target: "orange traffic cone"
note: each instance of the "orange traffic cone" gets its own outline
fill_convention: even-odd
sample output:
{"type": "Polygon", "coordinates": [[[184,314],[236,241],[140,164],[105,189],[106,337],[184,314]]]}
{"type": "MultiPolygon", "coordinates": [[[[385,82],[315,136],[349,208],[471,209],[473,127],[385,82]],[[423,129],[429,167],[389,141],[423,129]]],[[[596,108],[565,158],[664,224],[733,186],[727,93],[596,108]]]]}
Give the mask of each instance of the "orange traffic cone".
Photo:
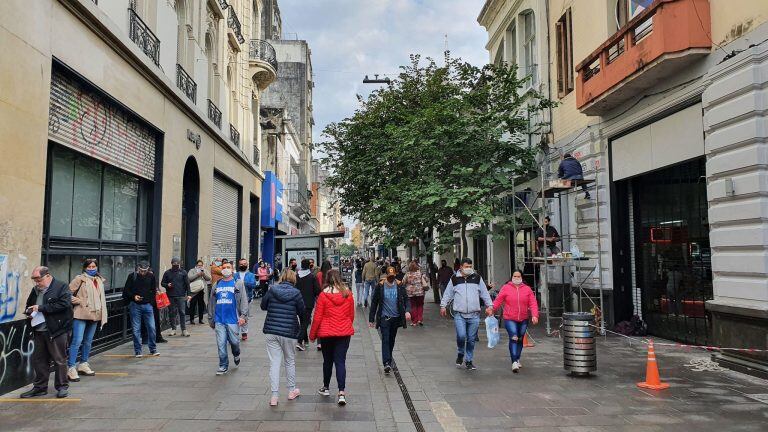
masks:
{"type": "Polygon", "coordinates": [[[535,343],[531,342],[529,338],[528,337],[528,333],[526,332],[524,336],[523,345],[525,348],[534,347],[535,345],[535,343]]]}
{"type": "Polygon", "coordinates": [[[646,381],[644,382],[637,383],[637,387],[658,390],[666,389],[671,386],[667,383],[662,383],[660,380],[656,358],[652,339],[649,342],[647,362],[646,381]]]}

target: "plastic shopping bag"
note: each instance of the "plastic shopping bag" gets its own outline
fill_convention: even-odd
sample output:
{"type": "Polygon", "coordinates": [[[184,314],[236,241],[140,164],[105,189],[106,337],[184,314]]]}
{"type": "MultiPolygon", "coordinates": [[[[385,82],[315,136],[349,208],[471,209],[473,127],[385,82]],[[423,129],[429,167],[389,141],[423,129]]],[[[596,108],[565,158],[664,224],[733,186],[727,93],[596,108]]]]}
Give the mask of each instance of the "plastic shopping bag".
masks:
{"type": "Polygon", "coordinates": [[[167,293],[163,292],[158,292],[156,295],[156,300],[157,308],[159,309],[163,309],[169,306],[170,305],[170,301],[167,295],[167,293]]]}
{"type": "Polygon", "coordinates": [[[488,342],[488,348],[494,348],[498,343],[500,338],[499,333],[499,322],[494,316],[490,316],[485,319],[485,325],[487,334],[488,342]]]}

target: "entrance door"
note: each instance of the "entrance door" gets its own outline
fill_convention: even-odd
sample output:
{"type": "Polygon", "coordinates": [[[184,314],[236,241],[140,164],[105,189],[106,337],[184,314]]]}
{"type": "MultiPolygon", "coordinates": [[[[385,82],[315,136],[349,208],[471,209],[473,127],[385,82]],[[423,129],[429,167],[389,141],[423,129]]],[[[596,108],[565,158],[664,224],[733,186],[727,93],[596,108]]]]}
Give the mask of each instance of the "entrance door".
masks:
{"type": "Polygon", "coordinates": [[[182,223],[182,232],[181,237],[182,241],[181,250],[184,268],[188,269],[194,266],[198,257],[199,209],[199,196],[200,182],[198,169],[194,157],[189,157],[185,165],[183,181],[182,223]]]}
{"type": "MultiPolygon", "coordinates": [[[[249,263],[252,265],[258,262],[260,251],[260,226],[259,222],[260,216],[260,199],[252,194],[250,200],[250,219],[249,252],[249,263]]],[[[273,261],[267,259],[267,257],[263,257],[266,261],[271,263],[273,261]]]]}
{"type": "Polygon", "coordinates": [[[705,175],[705,160],[703,157],[631,179],[634,200],[634,237],[636,261],[635,268],[636,279],[642,293],[642,311],[650,332],[656,335],[693,344],[706,344],[709,333],[709,318],[705,308],[705,302],[713,298],[711,260],[705,175]]]}

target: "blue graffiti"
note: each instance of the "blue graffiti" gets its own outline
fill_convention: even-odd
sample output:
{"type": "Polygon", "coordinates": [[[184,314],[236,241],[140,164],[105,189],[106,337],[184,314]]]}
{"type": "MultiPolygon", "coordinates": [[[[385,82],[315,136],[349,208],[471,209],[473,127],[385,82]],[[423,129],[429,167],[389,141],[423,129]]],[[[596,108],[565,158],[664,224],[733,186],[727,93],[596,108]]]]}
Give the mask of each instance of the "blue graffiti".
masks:
{"type": "Polygon", "coordinates": [[[4,280],[0,282],[0,323],[11,321],[16,317],[19,301],[21,277],[20,273],[9,271],[5,276],[4,280]]]}

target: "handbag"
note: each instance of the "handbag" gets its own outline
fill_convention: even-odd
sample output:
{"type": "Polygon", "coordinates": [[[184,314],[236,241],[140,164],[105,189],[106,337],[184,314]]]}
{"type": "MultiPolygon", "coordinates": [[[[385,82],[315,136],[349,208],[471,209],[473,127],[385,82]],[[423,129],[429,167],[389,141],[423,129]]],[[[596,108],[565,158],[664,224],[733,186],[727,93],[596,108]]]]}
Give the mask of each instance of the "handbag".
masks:
{"type": "Polygon", "coordinates": [[[195,294],[200,292],[205,289],[206,285],[202,278],[198,278],[190,283],[190,290],[192,294],[195,294]]]}
{"type": "Polygon", "coordinates": [[[168,294],[164,292],[160,292],[156,294],[156,301],[157,307],[158,309],[162,309],[167,307],[170,305],[170,301],[167,295],[168,294]]]}
{"type": "Polygon", "coordinates": [[[428,278],[427,277],[427,276],[422,274],[421,279],[423,291],[429,291],[430,287],[430,283],[428,278]]]}

